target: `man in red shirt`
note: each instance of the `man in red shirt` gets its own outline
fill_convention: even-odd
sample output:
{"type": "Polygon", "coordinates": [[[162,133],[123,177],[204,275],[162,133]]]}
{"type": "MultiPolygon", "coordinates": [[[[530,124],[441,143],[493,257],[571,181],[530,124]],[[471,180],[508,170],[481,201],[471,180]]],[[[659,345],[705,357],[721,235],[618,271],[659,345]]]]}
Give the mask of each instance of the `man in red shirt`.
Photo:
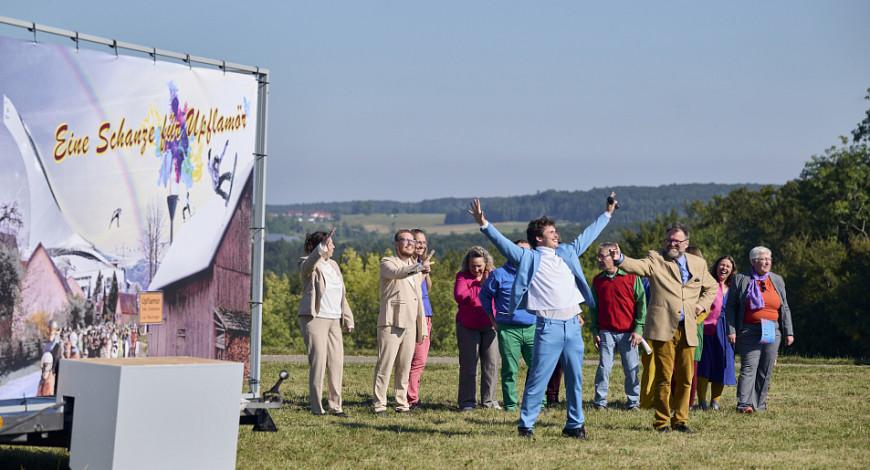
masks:
{"type": "Polygon", "coordinates": [[[599,351],[599,362],[594,383],[595,391],[593,406],[597,409],[606,409],[609,381],[615,350],[619,351],[625,376],[626,409],[635,411],[639,406],[640,390],[638,345],[641,341],[646,313],[645,291],[640,277],[626,272],[616,266],[609,250],[618,248],[614,242],[604,242],[599,247],[597,260],[602,271],[594,278],[592,291],[595,299],[594,305],[591,309],[591,327],[595,346],[599,351]]]}

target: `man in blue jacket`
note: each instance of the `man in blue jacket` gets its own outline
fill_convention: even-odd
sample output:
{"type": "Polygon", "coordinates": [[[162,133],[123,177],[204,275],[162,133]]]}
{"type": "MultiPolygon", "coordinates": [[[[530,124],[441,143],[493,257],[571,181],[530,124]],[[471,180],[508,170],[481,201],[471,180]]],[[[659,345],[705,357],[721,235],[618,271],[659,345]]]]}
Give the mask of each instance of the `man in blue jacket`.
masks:
{"type": "Polygon", "coordinates": [[[581,333],[580,303],[594,304],[593,295],[586,281],[578,258],[594,241],[608,223],[618,203],[612,192],[604,212],[571,243],[559,244],[560,239],[553,220],[546,217],[532,220],[527,227],[527,238],[532,249],[521,248],[505,237],[486,220],[479,199],[474,199],[469,210],[484,233],[509,262],[517,266],[516,277],[512,287],[508,312],[523,308],[536,315],[533,359],[523,397],[517,433],[522,437],[532,437],[534,424],[540,412],[545,389],[557,362],[562,362],[565,374],[567,409],[567,420],[562,432],[564,436],[582,439],[587,438],[582,409],[582,369],[584,346],[581,333]]]}
{"type": "MultiPolygon", "coordinates": [[[[536,316],[522,308],[510,309],[510,300],[516,274],[517,266],[509,262],[490,273],[482,287],[479,295],[483,308],[490,315],[495,317],[498,333],[498,345],[501,358],[501,380],[504,411],[516,411],[518,404],[516,383],[521,356],[528,368],[532,363],[536,316]]],[[[531,249],[527,240],[517,240],[514,244],[525,249],[531,249]]]]}

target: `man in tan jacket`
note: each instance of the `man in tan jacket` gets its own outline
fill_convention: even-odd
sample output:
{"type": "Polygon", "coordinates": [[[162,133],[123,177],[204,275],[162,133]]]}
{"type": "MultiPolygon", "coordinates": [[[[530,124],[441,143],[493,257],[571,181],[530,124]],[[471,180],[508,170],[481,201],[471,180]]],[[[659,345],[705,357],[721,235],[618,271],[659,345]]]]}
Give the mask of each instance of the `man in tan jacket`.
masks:
{"type": "Polygon", "coordinates": [[[410,369],[416,343],[420,343],[428,333],[425,324],[421,285],[424,274],[430,271],[431,255],[418,262],[416,255],[416,241],[411,231],[403,229],[396,232],[394,239],[395,249],[397,256],[385,257],[380,262],[380,306],[377,336],[378,356],[374,372],[373,389],[374,401],[373,406],[375,414],[386,412],[387,402],[387,388],[391,373],[395,374],[394,382],[396,406],[396,412],[406,412],[410,410],[407,397],[410,369]]]}
{"type": "Polygon", "coordinates": [[[611,254],[619,267],[625,271],[649,278],[650,296],[643,337],[652,339],[654,370],[653,390],[655,415],[653,426],[657,431],[668,432],[672,429],[679,432],[692,433],[687,424],[690,393],[693,372],[694,350],[697,345],[697,324],[703,321],[716,295],[717,284],[708,270],[704,259],[685,252],[689,242],[688,229],[679,223],[668,228],[662,252],[650,252],[645,259],[633,259],[623,256],[617,248],[611,250],[611,254]],[[674,416],[671,417],[670,399],[672,375],[675,379],[674,400],[674,416]]]}

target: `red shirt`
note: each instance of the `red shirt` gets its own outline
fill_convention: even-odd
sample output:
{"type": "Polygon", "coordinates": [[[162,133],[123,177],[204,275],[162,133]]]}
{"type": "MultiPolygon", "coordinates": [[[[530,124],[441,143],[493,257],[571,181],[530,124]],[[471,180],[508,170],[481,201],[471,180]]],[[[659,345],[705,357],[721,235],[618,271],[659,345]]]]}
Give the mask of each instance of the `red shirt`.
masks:
{"type": "Polygon", "coordinates": [[[462,326],[468,329],[482,330],[492,328],[494,319],[483,308],[479,296],[482,284],[482,281],[476,280],[470,273],[464,272],[457,273],[454,288],[454,297],[458,306],[458,310],[456,316],[456,321],[462,326]]]}

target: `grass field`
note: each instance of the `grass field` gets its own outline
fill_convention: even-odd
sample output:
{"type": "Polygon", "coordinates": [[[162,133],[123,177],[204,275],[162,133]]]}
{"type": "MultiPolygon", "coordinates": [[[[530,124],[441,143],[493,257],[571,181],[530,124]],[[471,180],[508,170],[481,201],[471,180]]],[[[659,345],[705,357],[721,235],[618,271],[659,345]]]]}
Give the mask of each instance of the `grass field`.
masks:
{"type": "MultiPolygon", "coordinates": [[[[365,230],[378,233],[390,234],[401,228],[421,228],[428,233],[445,235],[453,233],[457,234],[474,233],[479,229],[477,224],[472,223],[464,224],[444,224],[445,214],[438,213],[391,214],[375,213],[366,215],[362,214],[354,214],[342,215],[342,222],[351,225],[362,225],[365,230]]],[[[499,222],[499,228],[506,233],[518,230],[525,230],[528,222],[499,222]]]]}
{"type": "MultiPolygon", "coordinates": [[[[243,469],[404,468],[409,467],[451,469],[462,467],[515,468],[710,468],[714,467],[737,468],[866,468],[870,459],[870,367],[844,364],[825,364],[815,360],[794,360],[790,358],[777,366],[770,395],[770,412],[743,416],[731,411],[735,404],[734,388],[726,388],[722,412],[691,412],[690,423],[697,433],[659,435],[651,430],[652,411],[629,412],[613,408],[623,402],[620,367],[615,365],[611,385],[611,410],[599,411],[585,408],[589,440],[577,441],[561,437],[565,406],[545,410],[538,421],[535,438],[529,442],[515,437],[517,414],[487,409],[463,414],[455,411],[457,367],[453,365],[428,366],[422,388],[423,409],[407,414],[388,413],[384,416],[373,416],[368,407],[372,365],[348,365],[345,369],[344,405],[349,417],[313,416],[306,410],[307,368],[304,364],[265,363],[263,381],[269,383],[282,367],[292,374],[284,386],[286,407],[272,414],[280,430],[276,433],[255,433],[248,427],[240,428],[237,467],[243,469]]],[[[68,456],[64,450],[0,447],[0,468],[65,468],[68,456]]],[[[591,398],[594,365],[584,369],[584,399],[591,398]]]]}

